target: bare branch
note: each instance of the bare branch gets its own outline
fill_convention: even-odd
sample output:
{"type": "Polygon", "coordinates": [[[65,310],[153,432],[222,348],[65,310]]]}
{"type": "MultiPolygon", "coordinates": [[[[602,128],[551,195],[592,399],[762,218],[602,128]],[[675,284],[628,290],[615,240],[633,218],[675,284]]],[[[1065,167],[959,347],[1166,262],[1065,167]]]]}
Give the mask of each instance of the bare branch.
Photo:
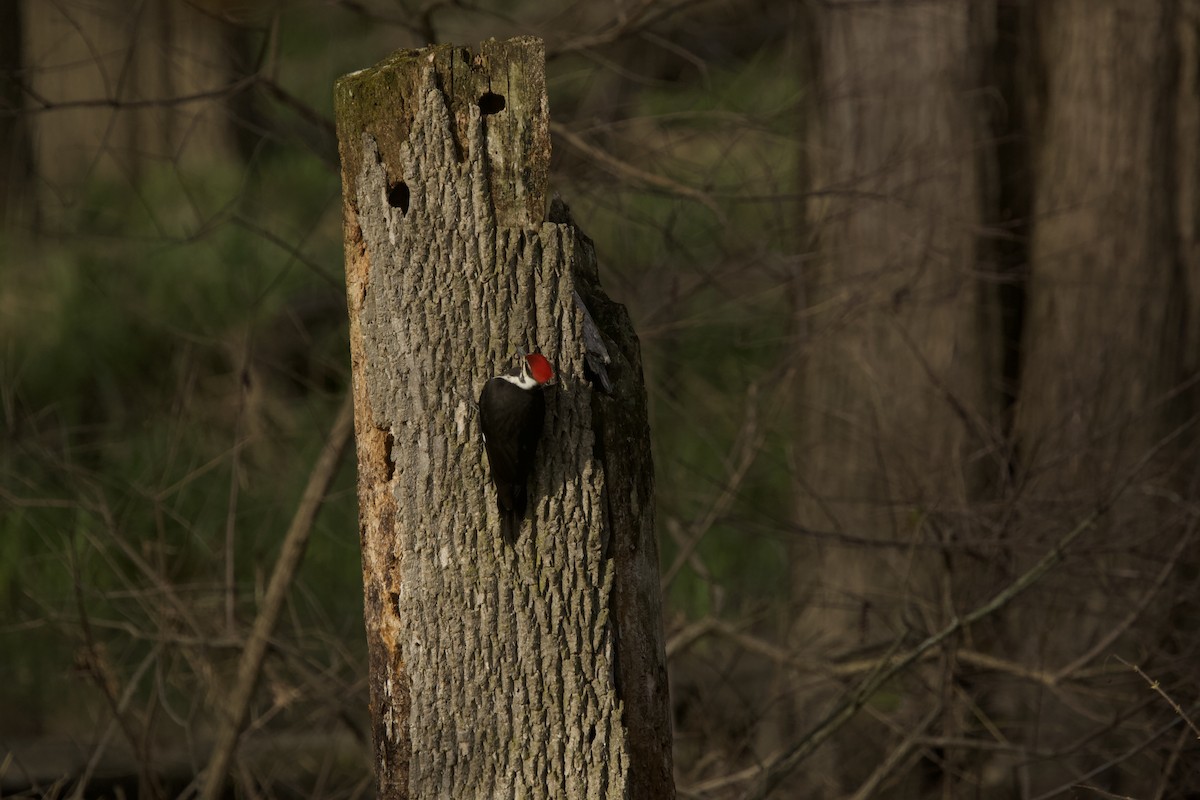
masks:
{"type": "Polygon", "coordinates": [[[1117,656],[1118,660],[1135,671],[1150,687],[1154,691],[1167,702],[1175,713],[1196,735],[1197,740],[1200,740],[1200,728],[1196,724],[1182,708],[1161,686],[1159,681],[1151,679],[1138,665],[1129,663],[1117,656]]]}
{"type": "Polygon", "coordinates": [[[966,616],[954,620],[940,631],[924,640],[919,646],[863,682],[848,700],[844,701],[807,736],[774,762],[766,767],[759,783],[744,796],[745,800],[761,800],[769,795],[790,772],[857,712],[880,686],[902,673],[931,650],[962,630],[995,613],[1037,582],[1065,557],[1067,549],[1082,535],[1093,528],[1111,507],[1111,501],[1087,516],[1068,532],[1030,569],[988,602],[978,607],[966,616]]]}
{"type": "Polygon", "coordinates": [[[765,433],[758,422],[757,384],[753,384],[747,389],[744,403],[745,415],[727,464],[729,475],[718,494],[713,500],[703,518],[695,524],[670,567],[665,572],[661,582],[664,591],[669,587],[682,567],[693,554],[714,523],[726,513],[736,499],[742,482],[761,451],[765,433]]]}
{"type": "Polygon", "coordinates": [[[726,216],[714,199],[708,193],[683,184],[665,176],[643,170],[630,164],[591,144],[562,124],[551,122],[550,129],[554,135],[617,177],[625,179],[634,183],[664,191],[670,194],[689,199],[699,203],[711,211],[722,225],[726,223],[726,216]]]}
{"type": "Polygon", "coordinates": [[[249,704],[265,658],[268,639],[275,627],[292,581],[300,564],[317,514],[323,504],[353,430],[353,408],[351,396],[347,394],[325,444],[309,476],[309,480],[286,535],[260,610],[247,639],[225,715],[220,720],[216,741],[202,784],[200,795],[205,800],[213,800],[220,796],[232,756],[249,708],[249,704]]]}
{"type": "Polygon", "coordinates": [[[919,742],[924,733],[943,711],[943,705],[938,703],[921,719],[901,741],[892,747],[884,759],[868,778],[848,800],[867,800],[874,795],[880,784],[902,763],[906,760],[915,748],[920,746],[919,742]]]}

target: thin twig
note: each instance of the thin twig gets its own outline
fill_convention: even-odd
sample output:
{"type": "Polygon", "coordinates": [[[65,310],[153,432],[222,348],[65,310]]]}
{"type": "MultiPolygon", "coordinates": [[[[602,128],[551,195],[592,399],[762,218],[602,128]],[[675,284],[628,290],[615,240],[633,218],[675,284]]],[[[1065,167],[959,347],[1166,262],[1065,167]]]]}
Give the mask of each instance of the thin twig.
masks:
{"type": "MultiPolygon", "coordinates": [[[[83,582],[76,557],[72,559],[73,583],[74,595],[79,616],[79,627],[82,635],[86,660],[84,666],[88,675],[98,688],[113,716],[113,721],[120,729],[136,758],[139,781],[139,792],[155,797],[163,797],[163,790],[149,763],[149,753],[144,746],[144,739],[137,736],[137,731],[124,703],[117,696],[117,682],[93,634],[83,593],[83,582]]],[[[130,686],[124,695],[132,691],[130,686]]],[[[143,671],[137,673],[138,680],[143,671]]]]}
{"type": "Polygon", "coordinates": [[[874,795],[882,781],[900,765],[918,745],[918,740],[943,711],[942,704],[938,703],[930,711],[908,734],[904,739],[891,749],[884,760],[862,784],[849,800],[867,800],[874,795]]]}
{"type": "Polygon", "coordinates": [[[1031,800],[1047,800],[1081,787],[1083,782],[1111,769],[1138,754],[1176,726],[1182,721],[1182,717],[1175,717],[1151,733],[1147,737],[1111,759],[1094,767],[1085,774],[1035,797],[1031,800]]]}
{"type": "Polygon", "coordinates": [[[710,616],[687,625],[671,636],[666,643],[665,652],[668,661],[685,650],[692,644],[700,639],[713,630],[718,622],[710,616]]]}
{"type": "Polygon", "coordinates": [[[1163,800],[1181,755],[1190,737],[1188,731],[1181,730],[1167,760],[1161,772],[1161,779],[1152,800],[1163,800]]]}
{"type": "MultiPolygon", "coordinates": [[[[707,618],[677,634],[682,643],[674,647],[676,651],[702,637],[711,634],[718,634],[746,650],[766,657],[781,665],[835,679],[842,679],[872,672],[885,665],[883,658],[862,658],[845,661],[829,661],[807,658],[781,646],[739,630],[734,626],[718,619],[707,618]]],[[[958,660],[977,668],[1011,675],[1051,688],[1057,686],[1057,678],[1052,674],[982,652],[961,649],[956,652],[958,660]]],[[[1117,668],[1106,668],[1078,677],[1093,677],[1097,674],[1109,674],[1117,668]]],[[[922,661],[936,656],[932,650],[921,655],[922,661]]]]}
{"type": "Polygon", "coordinates": [[[286,535],[260,609],[246,642],[226,712],[220,719],[213,751],[203,779],[200,797],[204,800],[216,800],[221,794],[239,735],[247,717],[250,702],[262,668],[269,638],[274,629],[284,605],[289,588],[301,562],[314,522],[336,473],[353,430],[353,404],[348,393],[324,446],[309,476],[309,480],[286,535]]]}
{"type": "MultiPolygon", "coordinates": [[[[688,551],[686,561],[698,577],[706,583],[714,583],[713,576],[706,564],[696,553],[696,538],[689,535],[678,518],[670,517],[665,522],[665,530],[679,548],[679,552],[688,551]]],[[[662,588],[665,594],[665,581],[662,588]]]]}
{"type": "Polygon", "coordinates": [[[71,800],[77,800],[86,796],[86,788],[100,761],[107,749],[119,724],[119,715],[124,715],[136,693],[137,686],[148,668],[160,657],[162,645],[156,644],[129,678],[124,691],[116,708],[116,712],[98,741],[70,795],[71,800]]]}
{"type": "Polygon", "coordinates": [[[38,94],[29,87],[22,86],[23,90],[32,98],[35,104],[13,109],[0,108],[0,118],[19,116],[63,110],[91,108],[105,108],[117,110],[170,107],[225,98],[246,90],[259,81],[257,75],[249,75],[219,87],[185,94],[149,98],[127,99],[111,96],[59,101],[54,101],[38,94]]]}
{"type": "Polygon", "coordinates": [[[894,678],[920,659],[928,652],[955,634],[1001,609],[1039,580],[1064,557],[1066,549],[1081,535],[1092,528],[1106,511],[1106,507],[1092,512],[1061,538],[1051,550],[1030,569],[991,600],[964,617],[956,619],[887,668],[879,671],[864,681],[860,689],[825,718],[811,733],[765,769],[762,779],[744,796],[745,800],[764,800],[796,766],[828,739],[865,704],[878,688],[894,678]]]}
{"type": "Polygon", "coordinates": [[[621,18],[610,20],[607,26],[597,32],[579,36],[555,46],[547,47],[546,60],[550,61],[563,55],[594,49],[608,45],[644,31],[654,24],[692,5],[698,5],[701,0],[682,0],[672,3],[662,3],[655,0],[643,0],[631,8],[623,8],[621,18]]]}
{"type": "Polygon", "coordinates": [[[695,552],[702,540],[719,518],[724,516],[737,498],[740,486],[759,455],[766,435],[759,423],[758,384],[752,384],[748,387],[744,401],[745,415],[735,443],[735,452],[729,459],[729,476],[702,519],[697,522],[689,533],[689,538],[681,547],[672,563],[664,574],[660,584],[664,592],[670,586],[684,565],[695,552]]]}
{"type": "Polygon", "coordinates": [[[1150,688],[1162,697],[1174,711],[1196,735],[1198,741],[1200,739],[1200,729],[1183,710],[1181,706],[1169,695],[1165,691],[1158,680],[1151,679],[1138,665],[1129,663],[1117,656],[1117,660],[1134,670],[1148,684],[1150,688]]]}
{"type": "Polygon", "coordinates": [[[1052,684],[1059,683],[1100,655],[1132,626],[1162,589],[1168,579],[1178,566],[1179,559],[1190,544],[1197,530],[1197,522],[1193,521],[1166,561],[1155,580],[1125,619],[1116,625],[1092,647],[1077,658],[1054,673],[1051,677],[1052,684]]]}
{"type": "Polygon", "coordinates": [[[1160,451],[1194,425],[1194,420],[1189,420],[1156,443],[1132,467],[1107,498],[1058,540],[1055,544],[1037,563],[989,601],[963,617],[955,619],[886,669],[882,669],[864,680],[859,689],[827,716],[805,737],[764,769],[762,779],[743,796],[744,800],[763,800],[806,758],[850,720],[879,688],[906,670],[930,651],[954,635],[1000,610],[1040,580],[1065,557],[1067,549],[1082,535],[1093,528],[1111,509],[1141,471],[1160,451]]]}
{"type": "Polygon", "coordinates": [[[235,415],[234,444],[231,452],[230,467],[229,498],[227,502],[224,551],[224,574],[225,620],[227,634],[232,635],[235,629],[237,597],[236,572],[236,553],[237,513],[241,475],[241,452],[246,442],[245,431],[247,408],[249,346],[249,336],[243,336],[237,382],[238,396],[235,415]]]}
{"type": "Polygon", "coordinates": [[[706,779],[694,784],[679,788],[679,794],[689,797],[699,797],[725,787],[752,779],[762,768],[756,764],[728,774],[706,779]]]}
{"type": "Polygon", "coordinates": [[[659,189],[678,196],[693,200],[708,208],[722,224],[726,221],[725,214],[709,194],[700,190],[683,184],[671,178],[643,170],[632,165],[591,144],[562,124],[552,122],[549,127],[553,135],[580,152],[617,177],[623,178],[635,183],[659,189]]]}

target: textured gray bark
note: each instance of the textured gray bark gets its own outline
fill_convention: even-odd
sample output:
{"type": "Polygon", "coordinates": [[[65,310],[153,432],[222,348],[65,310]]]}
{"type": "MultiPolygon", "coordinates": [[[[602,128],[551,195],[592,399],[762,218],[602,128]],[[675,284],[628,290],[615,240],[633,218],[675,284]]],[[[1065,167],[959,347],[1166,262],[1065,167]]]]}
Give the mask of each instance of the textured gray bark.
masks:
{"type": "Polygon", "coordinates": [[[361,524],[372,708],[380,797],[672,797],[670,735],[652,506],[653,492],[640,356],[625,310],[603,298],[596,281],[595,251],[559,209],[556,222],[545,222],[548,124],[541,41],[484,42],[477,53],[445,46],[405,52],[338,82],[336,100],[344,186],[348,291],[355,390],[361,524]],[[517,346],[540,350],[556,364],[560,384],[547,393],[547,420],[531,490],[529,517],[514,548],[503,545],[474,405],[484,379],[513,365],[517,346]],[[613,394],[600,395],[583,373],[583,316],[575,294],[588,303],[612,356],[613,394]]]}

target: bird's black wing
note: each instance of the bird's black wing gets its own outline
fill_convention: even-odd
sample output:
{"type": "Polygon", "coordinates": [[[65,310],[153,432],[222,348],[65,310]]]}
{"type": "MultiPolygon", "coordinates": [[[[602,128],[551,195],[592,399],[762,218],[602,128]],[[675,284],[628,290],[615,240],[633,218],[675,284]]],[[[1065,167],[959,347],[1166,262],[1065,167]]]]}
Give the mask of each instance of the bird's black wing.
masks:
{"type": "Polygon", "coordinates": [[[536,444],[544,416],[544,401],[539,392],[523,390],[500,378],[493,378],[486,383],[480,396],[480,406],[509,407],[527,404],[524,412],[510,415],[497,415],[490,420],[481,417],[481,426],[493,479],[498,492],[500,505],[503,510],[524,514],[524,492],[529,469],[522,469],[522,464],[530,464],[530,459],[522,459],[536,444]]]}
{"type": "MultiPolygon", "coordinates": [[[[518,440],[519,454],[519,463],[532,466],[539,441],[543,431],[545,416],[545,400],[543,390],[540,388],[531,390],[532,395],[530,403],[522,422],[520,435],[518,440]]],[[[530,473],[526,470],[526,474],[521,477],[521,483],[526,484],[530,473]]]]}

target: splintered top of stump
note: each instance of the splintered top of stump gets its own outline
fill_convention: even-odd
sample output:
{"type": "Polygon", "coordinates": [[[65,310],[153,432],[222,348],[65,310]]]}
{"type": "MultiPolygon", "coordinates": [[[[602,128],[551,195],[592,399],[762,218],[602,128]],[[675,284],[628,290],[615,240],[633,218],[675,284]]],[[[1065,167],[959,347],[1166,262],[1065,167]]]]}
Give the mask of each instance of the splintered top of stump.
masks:
{"type": "MultiPolygon", "coordinates": [[[[550,150],[548,101],[546,96],[544,43],[536,37],[520,37],[503,41],[491,40],[481,43],[475,51],[463,46],[435,45],[421,49],[398,51],[372,67],[342,77],[336,82],[335,101],[343,180],[347,197],[355,197],[363,153],[358,143],[363,132],[375,137],[383,163],[391,170],[402,162],[398,154],[411,129],[426,71],[432,64],[439,89],[449,105],[455,150],[461,163],[478,155],[467,152],[467,126],[472,107],[478,110],[486,125],[487,172],[498,223],[523,228],[537,227],[545,218],[550,150]]],[[[389,185],[401,185],[407,176],[388,173],[389,185]]]]}

